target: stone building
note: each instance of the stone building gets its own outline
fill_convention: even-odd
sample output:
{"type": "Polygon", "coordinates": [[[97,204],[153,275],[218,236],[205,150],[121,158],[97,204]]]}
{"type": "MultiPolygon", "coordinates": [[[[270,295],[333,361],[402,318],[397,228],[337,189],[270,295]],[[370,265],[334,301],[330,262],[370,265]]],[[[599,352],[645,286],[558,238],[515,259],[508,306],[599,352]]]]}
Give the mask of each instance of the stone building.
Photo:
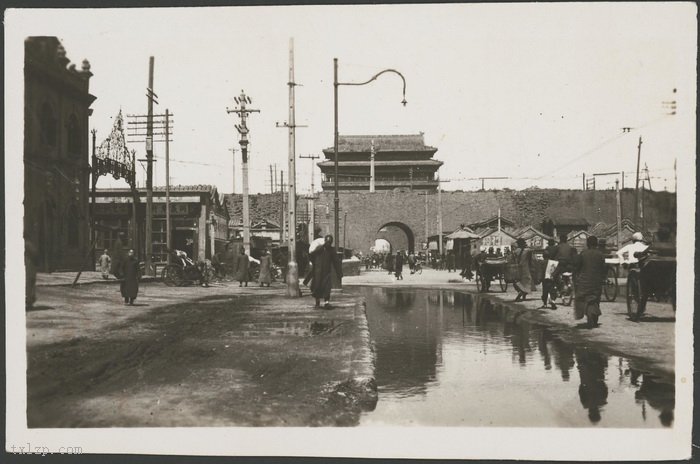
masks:
{"type": "Polygon", "coordinates": [[[77,270],[82,266],[90,247],[88,207],[90,166],[88,137],[90,106],[96,97],[89,93],[90,63],[85,59],[79,69],[67,58],[65,49],[56,37],[30,37],[25,40],[24,99],[24,237],[37,248],[38,270],[46,272],[61,270],[77,270]]]}
{"type": "MultiPolygon", "coordinates": [[[[216,188],[210,185],[178,186],[170,187],[171,248],[184,251],[195,260],[210,259],[213,252],[224,252],[227,242],[229,217],[227,207],[221,200],[216,188]]],[[[131,189],[114,188],[112,189],[98,189],[96,193],[95,215],[97,226],[97,249],[112,249],[114,243],[119,235],[131,236],[133,216],[133,199],[131,189]]],[[[152,239],[153,261],[157,265],[167,262],[165,191],[163,187],[155,187],[153,194],[153,218],[152,239]]],[[[138,255],[143,258],[145,251],[145,229],[146,191],[141,189],[136,207],[138,255]]]]}
{"type": "MultiPolygon", "coordinates": [[[[338,145],[338,170],[339,190],[370,191],[372,164],[374,169],[374,187],[377,191],[398,189],[435,191],[439,185],[436,174],[443,162],[432,159],[438,149],[424,144],[424,133],[404,135],[353,135],[339,136],[338,145]]],[[[317,163],[323,174],[322,185],[323,191],[332,191],[334,187],[334,147],[323,149],[325,160],[317,163]]]]}

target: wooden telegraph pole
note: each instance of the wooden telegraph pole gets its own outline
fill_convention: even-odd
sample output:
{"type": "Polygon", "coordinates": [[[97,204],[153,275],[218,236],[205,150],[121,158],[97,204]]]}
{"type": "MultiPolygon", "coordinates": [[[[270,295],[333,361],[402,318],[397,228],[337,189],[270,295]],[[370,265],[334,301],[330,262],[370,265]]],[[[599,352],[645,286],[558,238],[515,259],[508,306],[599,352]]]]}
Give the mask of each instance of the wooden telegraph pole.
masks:
{"type": "Polygon", "coordinates": [[[309,159],[311,162],[311,193],[310,197],[307,201],[307,207],[309,212],[308,223],[308,240],[310,244],[314,239],[315,217],[315,197],[314,168],[314,160],[321,158],[317,155],[300,155],[300,158],[305,159],[309,159]]]}
{"type": "Polygon", "coordinates": [[[248,136],[249,130],[247,126],[247,119],[250,114],[255,112],[259,113],[261,110],[247,108],[246,104],[252,104],[252,100],[241,89],[241,94],[233,99],[238,103],[238,107],[231,110],[227,108],[227,113],[236,113],[240,119],[240,124],[235,126],[241,137],[239,143],[241,147],[242,159],[242,184],[243,196],[242,200],[243,204],[243,245],[247,253],[250,253],[250,228],[249,205],[248,165],[248,147],[249,143],[248,136]]]}
{"type": "Polygon", "coordinates": [[[155,276],[155,271],[152,261],[152,251],[153,242],[152,238],[153,214],[153,104],[157,95],[153,92],[154,70],[154,56],[149,57],[149,72],[147,93],[148,105],[147,122],[146,145],[147,173],[146,187],[147,193],[145,238],[146,236],[145,251],[145,274],[151,276],[155,276]]]}
{"type": "Polygon", "coordinates": [[[635,202],[634,219],[635,223],[638,221],[639,217],[640,198],[639,193],[639,178],[640,164],[641,152],[642,140],[641,135],[639,139],[638,150],[637,162],[636,169],[635,196],[635,202]]]}

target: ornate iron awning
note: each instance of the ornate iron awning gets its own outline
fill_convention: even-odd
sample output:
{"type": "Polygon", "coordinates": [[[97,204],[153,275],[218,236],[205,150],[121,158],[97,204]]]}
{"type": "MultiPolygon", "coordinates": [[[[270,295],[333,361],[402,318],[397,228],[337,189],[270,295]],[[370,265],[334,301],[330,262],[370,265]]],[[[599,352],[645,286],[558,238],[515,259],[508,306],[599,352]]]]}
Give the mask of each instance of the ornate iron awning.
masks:
{"type": "Polygon", "coordinates": [[[115,119],[111,135],[101,143],[93,158],[93,170],[96,177],[107,174],[111,174],[116,179],[122,178],[133,188],[135,188],[135,150],[129,152],[125,140],[123,126],[123,118],[121,109],[115,119]]]}

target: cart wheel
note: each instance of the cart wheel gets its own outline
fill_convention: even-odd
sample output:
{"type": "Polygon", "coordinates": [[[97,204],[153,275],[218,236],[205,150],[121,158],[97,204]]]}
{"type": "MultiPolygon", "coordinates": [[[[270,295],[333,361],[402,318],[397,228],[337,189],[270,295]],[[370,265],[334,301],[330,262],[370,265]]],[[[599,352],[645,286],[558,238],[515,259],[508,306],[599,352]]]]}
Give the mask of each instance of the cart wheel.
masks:
{"type": "Polygon", "coordinates": [[[561,293],[562,304],[565,306],[570,306],[572,302],[573,296],[573,283],[568,284],[570,285],[565,285],[561,293]]]}
{"type": "Polygon", "coordinates": [[[485,285],[484,287],[484,282],[480,272],[478,271],[477,271],[475,279],[477,290],[480,293],[484,291],[485,285]]]}
{"type": "Polygon", "coordinates": [[[617,273],[614,267],[608,267],[606,278],[604,286],[604,291],[605,297],[608,302],[614,302],[618,294],[618,286],[617,273]]]}
{"type": "Polygon", "coordinates": [[[504,279],[502,275],[499,275],[499,284],[502,291],[502,292],[506,292],[507,290],[508,284],[504,279]]]}
{"type": "Polygon", "coordinates": [[[636,322],[641,314],[639,313],[640,307],[641,291],[639,279],[637,273],[630,273],[627,282],[627,307],[628,317],[636,322]]]}
{"type": "Polygon", "coordinates": [[[171,264],[172,265],[168,265],[163,269],[162,274],[163,281],[169,286],[179,286],[183,284],[184,278],[182,270],[179,266],[171,264]]]}

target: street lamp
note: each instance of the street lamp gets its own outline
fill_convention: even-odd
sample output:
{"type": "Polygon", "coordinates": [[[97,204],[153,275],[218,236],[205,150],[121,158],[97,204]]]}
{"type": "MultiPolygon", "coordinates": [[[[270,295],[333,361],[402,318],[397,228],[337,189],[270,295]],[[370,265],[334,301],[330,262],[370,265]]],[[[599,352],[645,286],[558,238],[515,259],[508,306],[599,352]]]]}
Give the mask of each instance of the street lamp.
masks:
{"type": "Polygon", "coordinates": [[[335,253],[337,258],[338,252],[339,230],[339,201],[338,166],[338,87],[342,85],[349,86],[360,86],[368,84],[374,81],[381,75],[387,73],[393,73],[398,75],[403,80],[403,98],[401,102],[404,107],[407,102],[405,98],[406,82],[404,77],[399,71],[392,69],[386,69],[379,72],[373,76],[368,80],[364,82],[338,82],[338,59],[334,57],[334,233],[335,253]]]}

